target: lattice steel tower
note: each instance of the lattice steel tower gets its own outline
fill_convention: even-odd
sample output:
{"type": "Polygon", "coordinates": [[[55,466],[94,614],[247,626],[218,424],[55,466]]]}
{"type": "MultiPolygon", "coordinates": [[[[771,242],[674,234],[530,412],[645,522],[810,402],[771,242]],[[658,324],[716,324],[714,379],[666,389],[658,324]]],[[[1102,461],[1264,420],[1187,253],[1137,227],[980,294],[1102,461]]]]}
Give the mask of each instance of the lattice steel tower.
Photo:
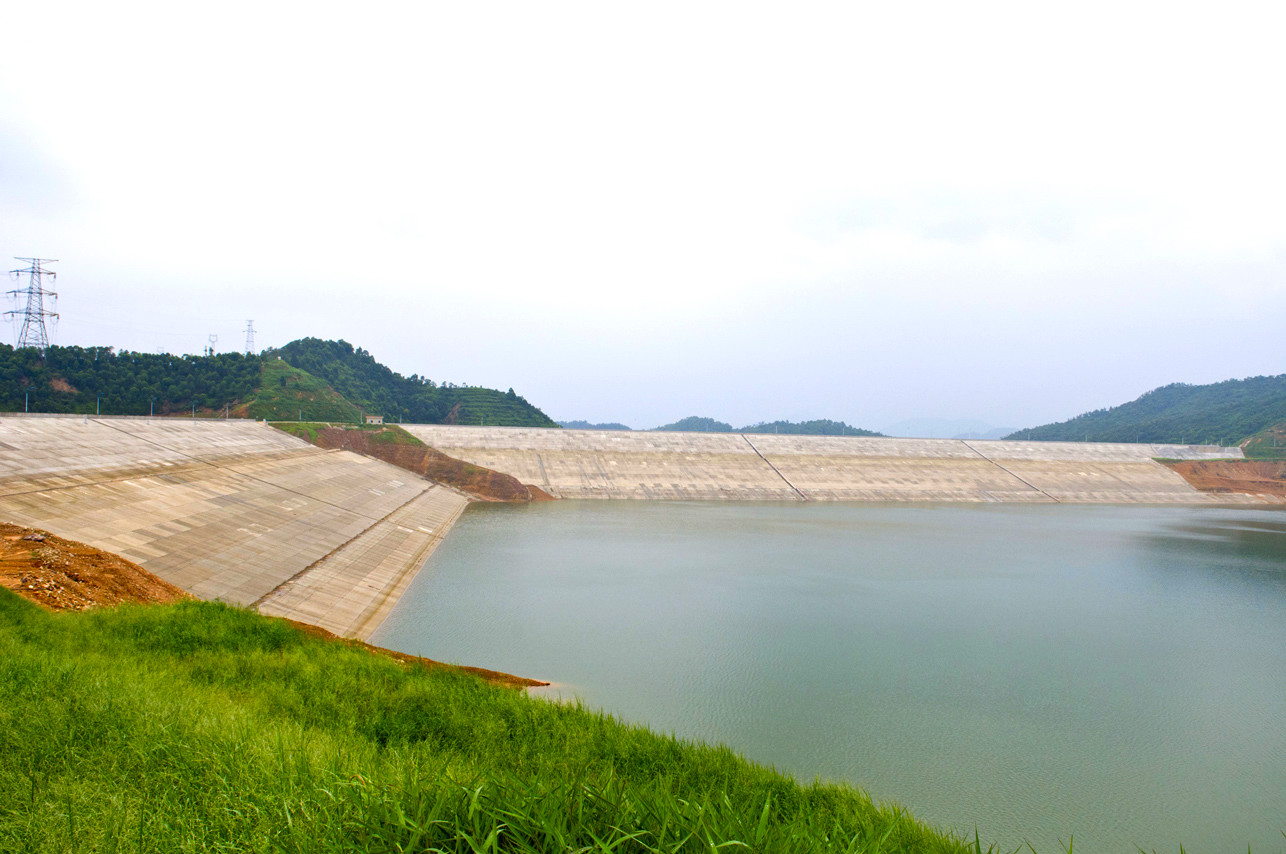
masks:
{"type": "Polygon", "coordinates": [[[254,351],[254,337],[253,320],[248,320],[247,323],[246,332],[245,351],[247,355],[252,355],[254,351]]]}
{"type": "Polygon", "coordinates": [[[34,347],[43,352],[49,345],[46,318],[58,319],[58,313],[45,308],[45,300],[47,296],[51,305],[56,304],[57,295],[55,291],[44,288],[43,277],[48,276],[52,282],[57,276],[53,271],[43,269],[42,265],[56,263],[56,259],[22,258],[17,256],[15,260],[30,262],[30,268],[11,270],[11,275],[18,279],[22,274],[29,274],[29,283],[25,289],[16,289],[7,293],[16,299],[25,296],[26,304],[24,309],[7,311],[6,317],[15,318],[22,314],[23,320],[16,347],[34,347]]]}

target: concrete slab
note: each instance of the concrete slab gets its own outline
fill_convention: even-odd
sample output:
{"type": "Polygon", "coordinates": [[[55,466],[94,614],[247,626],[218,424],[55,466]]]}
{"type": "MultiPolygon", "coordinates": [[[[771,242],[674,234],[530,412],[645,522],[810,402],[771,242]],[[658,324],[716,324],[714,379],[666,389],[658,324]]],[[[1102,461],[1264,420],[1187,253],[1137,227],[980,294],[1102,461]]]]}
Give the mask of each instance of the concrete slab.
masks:
{"type": "Polygon", "coordinates": [[[279,604],[274,613],[343,629],[342,633],[370,633],[421,564],[424,550],[441,537],[468,500],[392,465],[347,452],[323,451],[260,423],[248,422],[0,417],[0,518],[46,529],[123,555],[199,597],[250,606],[328,556],[336,571],[308,582],[316,600],[298,614],[279,604]],[[410,521],[414,537],[401,535],[398,520],[410,521]],[[427,503],[417,500],[430,493],[442,493],[427,503]],[[328,601],[337,613],[330,616],[322,605],[328,601]]]}
{"type": "Polygon", "coordinates": [[[752,434],[665,433],[426,425],[402,425],[420,439],[454,457],[514,475],[561,498],[683,499],[688,500],[954,501],[1145,503],[1237,503],[1255,498],[1212,496],[1195,491],[1182,478],[1154,461],[1154,457],[1189,459],[1240,458],[1240,449],[1209,446],[1165,446],[1141,444],[1019,442],[752,434]]]}
{"type": "Polygon", "coordinates": [[[260,612],[288,617],[318,625],[342,636],[365,639],[378,627],[434,548],[438,545],[469,502],[464,496],[437,486],[414,499],[349,542],[309,566],[305,571],[279,585],[256,604],[260,612]]]}

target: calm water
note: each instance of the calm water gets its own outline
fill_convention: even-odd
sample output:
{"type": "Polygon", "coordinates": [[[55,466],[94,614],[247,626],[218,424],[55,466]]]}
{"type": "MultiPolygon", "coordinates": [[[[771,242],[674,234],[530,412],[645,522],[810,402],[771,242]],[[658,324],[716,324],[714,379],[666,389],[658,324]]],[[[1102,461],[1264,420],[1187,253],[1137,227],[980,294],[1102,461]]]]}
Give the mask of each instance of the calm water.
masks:
{"type": "Polygon", "coordinates": [[[801,777],[851,781],[881,800],[900,801],[924,820],[1015,847],[1027,839],[1043,854],[1075,835],[1075,851],[1190,851],[1282,851],[1286,826],[1286,512],[1184,508],[558,502],[517,507],[476,505],[467,512],[372,641],[401,650],[556,681],[564,692],[654,729],[731,745],[745,755],[801,777]]]}

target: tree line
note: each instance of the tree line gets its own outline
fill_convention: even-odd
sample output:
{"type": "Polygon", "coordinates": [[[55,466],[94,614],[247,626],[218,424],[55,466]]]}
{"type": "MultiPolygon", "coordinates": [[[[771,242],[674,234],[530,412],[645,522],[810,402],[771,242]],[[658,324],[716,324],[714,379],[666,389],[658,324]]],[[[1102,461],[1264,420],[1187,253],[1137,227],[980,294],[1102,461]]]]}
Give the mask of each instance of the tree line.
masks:
{"type": "Polygon", "coordinates": [[[261,357],[234,353],[205,356],[142,353],[105,347],[50,346],[42,352],[35,348],[16,348],[0,343],[0,410],[15,412],[71,413],[129,415],[167,414],[193,410],[217,411],[248,397],[260,383],[261,357]]]}

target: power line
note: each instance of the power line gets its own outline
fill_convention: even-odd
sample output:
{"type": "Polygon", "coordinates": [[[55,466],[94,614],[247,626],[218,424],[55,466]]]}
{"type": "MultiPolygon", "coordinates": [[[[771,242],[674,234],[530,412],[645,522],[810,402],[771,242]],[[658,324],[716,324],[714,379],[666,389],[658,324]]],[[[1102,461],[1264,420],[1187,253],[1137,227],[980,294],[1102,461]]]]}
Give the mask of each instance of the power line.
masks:
{"type": "Polygon", "coordinates": [[[9,271],[16,279],[25,273],[29,275],[29,283],[25,289],[17,289],[7,292],[17,301],[19,296],[26,295],[25,309],[5,312],[7,317],[15,318],[19,315],[23,316],[21,331],[18,337],[17,348],[34,347],[42,352],[50,345],[45,318],[57,319],[59,315],[55,312],[45,308],[45,297],[49,298],[51,304],[56,304],[57,295],[55,291],[44,288],[43,277],[48,276],[51,281],[57,278],[55,272],[41,268],[43,264],[56,263],[56,259],[24,258],[15,256],[15,260],[30,262],[31,267],[9,271]]]}

